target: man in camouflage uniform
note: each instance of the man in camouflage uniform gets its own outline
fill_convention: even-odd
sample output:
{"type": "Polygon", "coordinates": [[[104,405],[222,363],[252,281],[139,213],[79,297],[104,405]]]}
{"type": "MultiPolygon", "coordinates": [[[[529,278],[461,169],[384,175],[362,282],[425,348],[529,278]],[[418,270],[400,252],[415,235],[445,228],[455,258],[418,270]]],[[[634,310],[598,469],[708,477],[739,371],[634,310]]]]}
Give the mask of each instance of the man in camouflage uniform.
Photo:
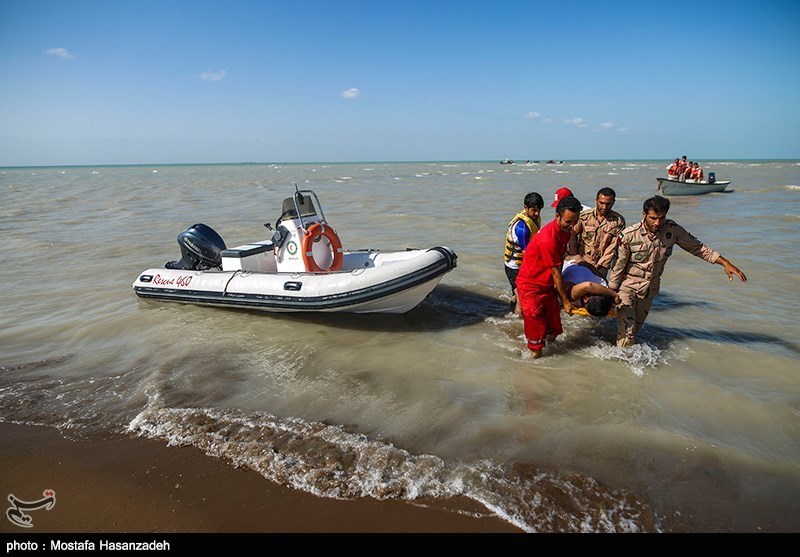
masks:
{"type": "Polygon", "coordinates": [[[614,190],[608,187],[604,187],[599,190],[596,197],[596,207],[582,211],[579,222],[574,227],[568,248],[569,258],[588,266],[597,275],[605,278],[615,256],[617,239],[620,233],[626,226],[625,219],[618,213],[612,210],[616,195],[614,190]]]}
{"type": "Polygon", "coordinates": [[[616,260],[609,274],[608,286],[619,293],[622,303],[617,312],[618,327],[616,344],[621,347],[629,347],[634,343],[635,337],[645,322],[652,303],[660,288],[660,280],[668,258],[672,255],[674,244],[678,245],[684,250],[713,264],[722,265],[730,281],[736,274],[743,283],[747,281],[745,274],[717,252],[704,244],[675,222],[665,218],[670,206],[669,200],[658,195],[646,200],[643,205],[643,218],[641,222],[625,228],[619,236],[616,260]]]}

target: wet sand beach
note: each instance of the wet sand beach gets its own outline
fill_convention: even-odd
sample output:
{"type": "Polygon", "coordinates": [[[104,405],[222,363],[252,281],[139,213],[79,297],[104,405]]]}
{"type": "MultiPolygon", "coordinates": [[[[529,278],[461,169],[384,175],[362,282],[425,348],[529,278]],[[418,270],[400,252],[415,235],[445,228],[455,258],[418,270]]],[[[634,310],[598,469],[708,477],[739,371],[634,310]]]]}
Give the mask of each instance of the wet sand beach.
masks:
{"type": "Polygon", "coordinates": [[[70,441],[53,428],[0,423],[0,490],[5,500],[10,493],[25,501],[41,500],[44,489],[55,490],[56,503],[50,510],[40,509],[30,511],[33,527],[22,528],[5,519],[0,522],[0,534],[69,533],[462,533],[511,533],[521,531],[466,500],[453,501],[453,505],[440,501],[379,501],[371,498],[345,501],[319,497],[267,481],[251,470],[237,469],[225,462],[209,458],[193,447],[168,447],[164,441],[130,437],[70,441]],[[472,505],[477,516],[458,513],[472,505]]]}

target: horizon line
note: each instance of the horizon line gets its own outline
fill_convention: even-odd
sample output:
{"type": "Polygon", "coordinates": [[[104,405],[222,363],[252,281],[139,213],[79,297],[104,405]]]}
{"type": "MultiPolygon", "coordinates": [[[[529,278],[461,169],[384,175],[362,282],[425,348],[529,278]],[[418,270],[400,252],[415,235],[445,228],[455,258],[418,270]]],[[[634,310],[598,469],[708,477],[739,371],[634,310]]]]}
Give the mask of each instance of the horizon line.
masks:
{"type": "MultiPolygon", "coordinates": [[[[500,159],[450,160],[446,159],[426,160],[392,160],[316,161],[277,161],[259,162],[251,161],[229,162],[182,162],[160,163],[131,163],[59,164],[17,165],[0,166],[0,169],[53,168],[118,167],[147,166],[213,166],[236,165],[293,165],[316,164],[338,165],[351,164],[410,164],[415,163],[424,164],[447,163],[493,163],[500,164],[504,160],[511,160],[516,163],[547,164],[563,164],[581,162],[627,162],[650,161],[672,161],[675,157],[659,158],[618,158],[600,159],[596,158],[578,159],[566,159],[530,160],[500,159]]],[[[734,161],[787,161],[800,160],[800,157],[796,158],[705,158],[699,157],[700,160],[725,162],[734,161]]]]}

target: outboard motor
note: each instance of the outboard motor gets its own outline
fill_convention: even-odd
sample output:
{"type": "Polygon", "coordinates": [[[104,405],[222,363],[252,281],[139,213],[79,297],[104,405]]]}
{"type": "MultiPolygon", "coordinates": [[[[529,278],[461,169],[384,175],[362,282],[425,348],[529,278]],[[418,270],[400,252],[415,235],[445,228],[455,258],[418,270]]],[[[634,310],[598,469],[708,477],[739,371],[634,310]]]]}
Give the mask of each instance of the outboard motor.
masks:
{"type": "Polygon", "coordinates": [[[210,227],[202,223],[198,223],[191,226],[177,236],[177,240],[181,250],[181,260],[166,262],[165,267],[169,269],[204,270],[215,268],[221,269],[221,252],[227,248],[220,235],[210,227]]]}
{"type": "Polygon", "coordinates": [[[712,184],[716,182],[716,179],[715,172],[709,172],[708,176],[708,180],[707,180],[709,184],[712,184]]]}

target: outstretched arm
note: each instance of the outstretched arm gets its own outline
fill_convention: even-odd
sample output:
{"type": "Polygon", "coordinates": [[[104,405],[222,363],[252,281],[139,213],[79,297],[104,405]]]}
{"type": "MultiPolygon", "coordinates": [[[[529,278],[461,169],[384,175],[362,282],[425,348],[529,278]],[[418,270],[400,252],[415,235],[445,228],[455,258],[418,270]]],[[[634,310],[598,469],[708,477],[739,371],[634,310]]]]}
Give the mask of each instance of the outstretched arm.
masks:
{"type": "Polygon", "coordinates": [[[574,300],[580,299],[584,296],[611,296],[615,304],[619,305],[621,301],[618,294],[613,290],[598,283],[587,281],[574,285],[571,291],[571,299],[574,300]]]}
{"type": "Polygon", "coordinates": [[[729,279],[732,280],[734,274],[739,277],[742,282],[747,282],[745,274],[729,261],[716,251],[705,245],[679,225],[675,225],[676,242],[682,248],[692,254],[714,264],[722,265],[729,279]]]}
{"type": "Polygon", "coordinates": [[[742,282],[747,282],[747,279],[744,273],[734,265],[721,255],[716,259],[716,264],[722,265],[725,271],[728,276],[729,280],[732,280],[734,274],[739,277],[742,282]]]}

